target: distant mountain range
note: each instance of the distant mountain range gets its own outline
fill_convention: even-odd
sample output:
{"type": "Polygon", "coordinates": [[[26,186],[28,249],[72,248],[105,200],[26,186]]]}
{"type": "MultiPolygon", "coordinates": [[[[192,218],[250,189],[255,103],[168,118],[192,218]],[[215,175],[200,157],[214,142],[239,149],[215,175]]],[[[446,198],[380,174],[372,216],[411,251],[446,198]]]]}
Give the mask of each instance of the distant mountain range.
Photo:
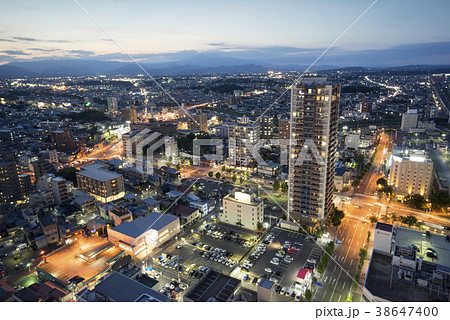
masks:
{"type": "MultiPolygon", "coordinates": [[[[239,73],[244,72],[264,72],[268,70],[281,71],[303,71],[324,52],[324,47],[315,49],[279,46],[259,47],[230,47],[217,44],[216,48],[204,51],[190,50],[162,53],[149,53],[135,54],[134,57],[149,74],[154,75],[239,73]]],[[[450,41],[398,45],[390,48],[354,51],[332,48],[317,62],[321,65],[314,65],[310,71],[338,69],[349,67],[355,69],[346,69],[355,71],[359,68],[392,68],[397,71],[411,71],[440,69],[449,70],[450,60],[450,41]]],[[[51,56],[44,58],[35,57],[31,60],[13,58],[8,64],[0,65],[0,77],[55,76],[112,75],[129,75],[144,74],[143,70],[136,64],[131,62],[119,62],[131,60],[127,54],[117,52],[105,54],[97,54],[91,51],[85,51],[82,56],[70,58],[62,58],[62,56],[51,56]]]]}
{"type": "MultiPolygon", "coordinates": [[[[118,75],[131,75],[144,74],[143,70],[136,64],[131,62],[129,63],[109,61],[72,59],[70,60],[47,60],[23,62],[14,62],[0,66],[0,78],[33,77],[64,76],[82,76],[105,75],[109,76],[118,75]]],[[[209,66],[175,63],[161,63],[157,64],[140,64],[151,76],[166,75],[199,74],[249,73],[266,72],[270,70],[279,71],[303,71],[309,66],[292,64],[286,65],[274,65],[266,66],[252,63],[244,64],[209,66]]],[[[311,68],[311,71],[330,70],[336,69],[344,71],[351,71],[358,72],[377,69],[387,69],[399,71],[419,71],[444,70],[442,72],[450,72],[450,65],[411,65],[398,67],[380,68],[350,67],[341,67],[330,65],[318,65],[311,68]]]]}

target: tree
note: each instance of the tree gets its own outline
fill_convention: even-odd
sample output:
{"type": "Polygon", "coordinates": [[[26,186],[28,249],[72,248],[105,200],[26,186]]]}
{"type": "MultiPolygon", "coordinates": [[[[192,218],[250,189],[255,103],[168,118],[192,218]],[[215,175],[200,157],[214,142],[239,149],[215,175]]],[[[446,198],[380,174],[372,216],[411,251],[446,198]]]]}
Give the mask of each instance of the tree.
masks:
{"type": "Polygon", "coordinates": [[[383,222],[388,223],[391,219],[392,218],[387,215],[385,214],[384,213],[381,217],[381,219],[383,222]]]}
{"type": "Polygon", "coordinates": [[[405,199],[405,203],[414,208],[419,209],[425,209],[426,207],[427,202],[425,198],[421,195],[419,194],[416,194],[412,195],[408,195],[405,199]]]}
{"type": "Polygon", "coordinates": [[[213,172],[211,171],[207,173],[209,174],[208,175],[210,178],[213,177],[213,172]]]}
{"type": "Polygon", "coordinates": [[[360,257],[360,261],[364,261],[367,255],[367,250],[364,248],[360,248],[359,257],[360,257]]]}
{"type": "Polygon", "coordinates": [[[433,208],[434,208],[443,212],[447,212],[447,209],[450,205],[450,196],[446,193],[442,191],[438,191],[431,194],[430,198],[430,202],[432,203],[433,208]]]}
{"type": "Polygon", "coordinates": [[[333,212],[331,216],[331,223],[336,227],[338,227],[341,223],[342,220],[345,216],[344,212],[341,210],[336,209],[338,208],[334,208],[333,212]]]}
{"type": "Polygon", "coordinates": [[[281,186],[281,185],[280,181],[276,180],[273,185],[273,189],[276,193],[277,192],[280,190],[281,186]]]}
{"type": "Polygon", "coordinates": [[[423,221],[419,221],[415,223],[415,225],[418,229],[422,230],[423,229],[425,224],[424,223],[423,221]]]}
{"type": "Polygon", "coordinates": [[[367,243],[370,241],[371,233],[369,230],[367,233],[367,240],[366,238],[367,242],[366,240],[367,243]]]}
{"type": "Polygon", "coordinates": [[[310,289],[306,289],[305,292],[305,300],[309,302],[310,300],[311,302],[312,297],[312,293],[310,289]]]}
{"type": "Polygon", "coordinates": [[[281,190],[284,194],[285,193],[288,191],[288,184],[287,182],[283,182],[281,185],[281,190]]]}
{"type": "Polygon", "coordinates": [[[241,176],[239,180],[239,181],[241,185],[244,181],[244,177],[241,176]]]}
{"type": "Polygon", "coordinates": [[[417,222],[417,218],[415,216],[409,215],[405,217],[405,224],[407,224],[409,228],[413,225],[415,225],[417,222]]]}
{"type": "Polygon", "coordinates": [[[57,172],[57,176],[60,176],[64,178],[69,181],[73,182],[76,187],[77,183],[77,178],[76,173],[78,170],[74,167],[66,167],[61,169],[57,172]]]}
{"type": "Polygon", "coordinates": [[[226,168],[224,164],[221,168],[221,170],[222,172],[226,170],[226,168]]]}
{"type": "Polygon", "coordinates": [[[237,175],[235,173],[232,177],[233,182],[236,183],[237,179],[237,175]]]}
{"type": "Polygon", "coordinates": [[[316,271],[321,274],[323,274],[325,268],[321,260],[317,265],[316,271]]]}
{"type": "Polygon", "coordinates": [[[378,221],[377,217],[372,215],[369,219],[372,224],[375,224],[377,221],[378,223],[378,221]]]}
{"type": "Polygon", "coordinates": [[[181,164],[177,164],[176,168],[179,172],[180,171],[182,167],[181,164]]]}
{"type": "Polygon", "coordinates": [[[257,224],[257,228],[258,230],[262,230],[263,228],[263,222],[258,222],[257,224]]]}
{"type": "Polygon", "coordinates": [[[221,177],[220,171],[219,173],[218,171],[215,175],[216,179],[220,179],[221,177]]]}
{"type": "Polygon", "coordinates": [[[388,187],[388,181],[384,178],[379,178],[376,183],[378,187],[379,186],[384,187],[384,188],[388,187]]]}

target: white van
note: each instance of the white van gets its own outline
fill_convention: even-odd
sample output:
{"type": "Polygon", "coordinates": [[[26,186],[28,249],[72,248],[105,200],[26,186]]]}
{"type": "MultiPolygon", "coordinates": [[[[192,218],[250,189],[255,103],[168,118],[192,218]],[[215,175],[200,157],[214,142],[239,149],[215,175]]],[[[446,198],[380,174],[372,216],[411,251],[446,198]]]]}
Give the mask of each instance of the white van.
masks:
{"type": "Polygon", "coordinates": [[[28,247],[27,246],[25,243],[22,243],[20,244],[15,248],[19,251],[20,251],[28,247]]]}

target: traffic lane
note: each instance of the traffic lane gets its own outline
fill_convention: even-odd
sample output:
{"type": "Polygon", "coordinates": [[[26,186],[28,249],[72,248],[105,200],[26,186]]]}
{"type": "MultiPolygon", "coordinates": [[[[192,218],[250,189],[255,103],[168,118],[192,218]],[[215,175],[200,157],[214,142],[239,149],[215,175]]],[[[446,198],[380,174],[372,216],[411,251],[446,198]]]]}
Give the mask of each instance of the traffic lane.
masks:
{"type": "Polygon", "coordinates": [[[343,244],[337,245],[332,257],[323,276],[321,278],[324,283],[317,293],[315,300],[318,301],[342,301],[343,296],[347,294],[353,284],[353,277],[356,272],[359,259],[359,249],[363,242],[367,232],[367,225],[362,225],[356,220],[344,219],[344,220],[338,234],[338,240],[340,236],[343,240],[343,244]]]}

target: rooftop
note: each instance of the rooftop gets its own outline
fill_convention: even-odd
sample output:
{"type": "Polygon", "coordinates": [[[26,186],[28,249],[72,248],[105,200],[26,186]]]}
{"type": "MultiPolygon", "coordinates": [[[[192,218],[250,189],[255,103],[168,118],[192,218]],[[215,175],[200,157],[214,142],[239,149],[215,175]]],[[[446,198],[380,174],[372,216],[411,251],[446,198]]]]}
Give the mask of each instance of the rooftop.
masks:
{"type": "Polygon", "coordinates": [[[129,236],[133,238],[137,238],[147,231],[151,229],[155,230],[159,230],[176,220],[178,220],[178,217],[169,214],[165,214],[157,212],[153,212],[144,217],[140,217],[132,221],[127,221],[112,229],[115,231],[129,236]]]}
{"type": "Polygon", "coordinates": [[[108,276],[97,285],[94,290],[101,295],[108,298],[109,301],[120,302],[133,302],[139,299],[144,295],[148,298],[144,301],[166,302],[170,300],[168,297],[152,289],[141,283],[118,272],[114,272],[108,276]]]}
{"type": "Polygon", "coordinates": [[[121,255],[123,251],[109,245],[111,243],[100,237],[92,236],[87,238],[83,237],[79,237],[77,241],[58,252],[44,256],[44,260],[38,264],[37,268],[47,273],[64,285],[67,285],[67,280],[77,276],[81,277],[84,282],[107,270],[110,266],[109,261],[121,255]],[[96,260],[90,263],[80,257],[79,254],[80,253],[87,257],[91,257],[95,256],[96,260]]]}
{"type": "Polygon", "coordinates": [[[419,248],[420,252],[416,253],[418,257],[423,257],[423,261],[430,261],[440,265],[446,266],[450,266],[450,244],[446,241],[445,236],[439,235],[432,232],[430,238],[426,237],[426,234],[420,231],[404,228],[398,227],[394,238],[395,242],[395,245],[398,246],[406,247],[410,245],[415,245],[419,248]],[[426,256],[426,251],[428,247],[436,251],[438,258],[434,259],[426,256]]]}
{"type": "Polygon", "coordinates": [[[106,181],[115,179],[123,175],[110,171],[103,169],[106,165],[98,163],[94,163],[89,165],[81,167],[81,170],[77,171],[77,174],[80,175],[93,179],[101,181],[106,181]]]}
{"type": "MultiPolygon", "coordinates": [[[[374,295],[386,300],[397,302],[415,302],[413,301],[427,302],[442,301],[442,297],[446,302],[449,297],[444,297],[441,293],[441,298],[434,292],[430,294],[430,287],[422,286],[415,284],[418,279],[416,274],[413,279],[412,283],[399,278],[398,274],[400,270],[398,266],[392,266],[392,256],[385,253],[380,253],[374,250],[371,259],[365,282],[365,287],[374,295]],[[392,280],[392,287],[391,284],[391,278],[392,280]]],[[[433,267],[426,262],[423,262],[423,269],[430,267],[433,267]]]]}
{"type": "Polygon", "coordinates": [[[240,280],[223,274],[214,270],[210,270],[201,280],[186,293],[185,298],[197,302],[206,302],[212,298],[216,301],[220,302],[224,302],[233,296],[235,292],[239,286],[241,282],[240,280]]]}

